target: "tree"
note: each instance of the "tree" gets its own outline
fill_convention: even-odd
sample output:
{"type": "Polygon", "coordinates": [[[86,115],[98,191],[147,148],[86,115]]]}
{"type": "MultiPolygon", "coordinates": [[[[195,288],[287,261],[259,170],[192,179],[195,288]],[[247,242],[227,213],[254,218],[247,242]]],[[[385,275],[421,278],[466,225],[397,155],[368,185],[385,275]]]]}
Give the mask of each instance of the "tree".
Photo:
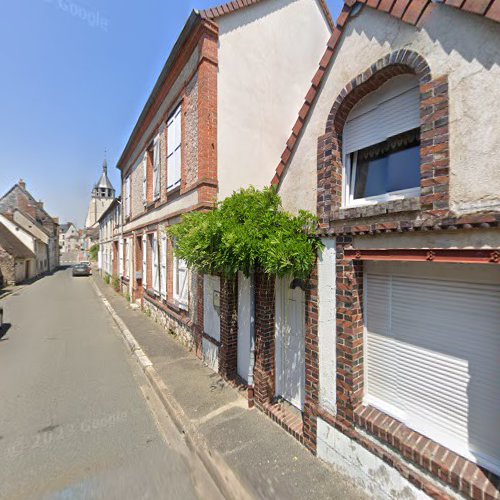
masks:
{"type": "Polygon", "coordinates": [[[310,212],[300,211],[298,215],[292,215],[282,209],[281,200],[273,188],[266,188],[260,191],[252,187],[238,191],[208,212],[193,212],[185,215],[180,223],[167,229],[169,234],[176,239],[176,255],[186,261],[188,266],[204,274],[220,274],[233,278],[239,270],[249,277],[252,270],[260,268],[265,273],[280,277],[287,275],[305,279],[312,271],[318,250],[322,245],[321,240],[314,235],[318,219],[310,212]]]}
{"type": "Polygon", "coordinates": [[[90,260],[95,261],[99,260],[98,259],[99,245],[97,244],[95,244],[91,246],[89,252],[90,260]]]}

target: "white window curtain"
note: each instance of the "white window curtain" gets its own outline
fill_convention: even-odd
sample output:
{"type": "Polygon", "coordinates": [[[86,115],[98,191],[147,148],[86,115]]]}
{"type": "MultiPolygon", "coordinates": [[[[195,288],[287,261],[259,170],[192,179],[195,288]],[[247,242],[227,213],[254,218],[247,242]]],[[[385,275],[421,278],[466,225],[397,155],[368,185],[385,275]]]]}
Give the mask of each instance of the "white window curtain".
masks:
{"type": "Polygon", "coordinates": [[[160,197],[161,181],[161,144],[160,137],[161,136],[157,135],[154,142],[153,159],[153,176],[154,196],[155,201],[160,197]]]}
{"type": "Polygon", "coordinates": [[[147,152],[146,152],[143,157],[142,163],[143,177],[143,204],[145,205],[147,202],[147,152]]]}
{"type": "Polygon", "coordinates": [[[186,309],[188,308],[189,286],[189,276],[187,265],[184,260],[179,258],[174,255],[174,298],[181,308],[186,309]]]}
{"type": "Polygon", "coordinates": [[[159,294],[160,292],[160,277],[159,272],[158,239],[156,232],[152,239],[152,269],[153,279],[152,277],[154,291],[159,294]]]}
{"type": "Polygon", "coordinates": [[[148,248],[147,241],[147,235],[143,235],[142,240],[142,249],[143,271],[142,269],[143,275],[142,279],[143,287],[145,290],[147,287],[147,246],[148,248]]]}
{"type": "Polygon", "coordinates": [[[182,134],[181,130],[182,120],[182,108],[179,106],[168,121],[167,125],[168,143],[167,170],[167,188],[170,189],[174,188],[180,185],[181,179],[181,166],[182,134]]]}
{"type": "Polygon", "coordinates": [[[166,301],[167,295],[167,239],[166,235],[162,235],[161,239],[160,264],[161,268],[160,283],[160,288],[161,298],[166,301]]]}

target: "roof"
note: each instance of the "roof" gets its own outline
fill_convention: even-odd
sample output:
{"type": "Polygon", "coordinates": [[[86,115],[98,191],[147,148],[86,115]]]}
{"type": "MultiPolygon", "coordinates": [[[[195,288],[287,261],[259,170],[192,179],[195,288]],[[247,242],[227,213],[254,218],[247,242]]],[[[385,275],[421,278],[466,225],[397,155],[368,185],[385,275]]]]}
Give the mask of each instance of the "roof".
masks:
{"type": "MultiPolygon", "coordinates": [[[[264,0],[233,0],[215,7],[214,7],[199,11],[200,16],[205,19],[214,20],[220,17],[256,4],[261,2],[264,0]]],[[[329,25],[332,30],[334,27],[334,23],[329,9],[325,1],[326,0],[318,0],[329,25]]]]}
{"type": "Polygon", "coordinates": [[[339,42],[352,14],[357,14],[359,8],[364,6],[384,12],[399,19],[404,22],[413,25],[419,24],[439,4],[482,16],[500,23],[500,0],[345,0],[344,5],[324,54],[320,61],[318,69],[312,80],[310,88],[306,96],[282,155],[271,184],[277,187],[283,178],[300,136],[323,82],[325,75],[334,55],[338,49],[339,42]]]}
{"type": "Polygon", "coordinates": [[[12,256],[16,258],[35,258],[34,253],[26,246],[0,222],[0,246],[8,253],[12,256]]]}
{"type": "Polygon", "coordinates": [[[103,188],[107,189],[114,190],[114,189],[108,177],[107,172],[107,162],[108,161],[104,160],[103,167],[103,171],[101,176],[98,182],[95,187],[98,188],[103,188]]]}
{"type": "Polygon", "coordinates": [[[97,220],[96,223],[98,223],[102,220],[120,203],[121,197],[117,197],[119,198],[114,198],[110,205],[108,207],[101,215],[97,220]]]}
{"type": "Polygon", "coordinates": [[[0,198],[0,213],[5,213],[5,212],[19,207],[16,206],[10,207],[7,200],[10,194],[17,190],[19,191],[27,197],[32,205],[38,212],[42,214],[44,219],[48,219],[50,221],[55,225],[60,225],[54,219],[41,205],[41,203],[36,201],[29,191],[18,183],[16,183],[7,193],[0,198]]]}
{"type": "Polygon", "coordinates": [[[37,221],[30,215],[26,213],[21,210],[16,208],[13,213],[17,212],[20,214],[29,221],[38,229],[44,233],[45,235],[50,236],[50,234],[43,225],[42,225],[37,221]]]}

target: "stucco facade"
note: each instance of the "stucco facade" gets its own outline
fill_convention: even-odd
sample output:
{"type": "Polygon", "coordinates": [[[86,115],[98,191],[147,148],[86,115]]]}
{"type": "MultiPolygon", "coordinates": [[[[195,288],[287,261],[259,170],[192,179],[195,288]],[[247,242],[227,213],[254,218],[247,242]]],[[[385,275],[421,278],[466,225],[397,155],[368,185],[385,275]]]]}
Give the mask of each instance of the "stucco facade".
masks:
{"type": "Polygon", "coordinates": [[[500,36],[497,23],[474,15],[468,15],[453,8],[443,7],[432,11],[420,28],[404,23],[388,14],[367,8],[349,21],[337,50],[322,83],[322,87],[279,189],[285,207],[290,210],[305,209],[316,211],[317,146],[318,138],[324,134],[328,115],[337,96],[348,82],[386,54],[399,49],[412,49],[425,57],[434,76],[448,75],[450,115],[450,205],[453,211],[460,214],[498,208],[500,201],[500,177],[495,167],[500,161],[500,138],[497,132],[500,126],[500,117],[488,113],[500,98],[500,90],[495,83],[500,76],[499,46],[500,36]],[[452,31],[447,26],[455,26],[452,31]]]}
{"type": "Polygon", "coordinates": [[[219,62],[218,91],[219,199],[223,199],[242,187],[252,185],[261,188],[269,184],[275,164],[288,137],[294,118],[330,36],[330,27],[318,0],[279,0],[259,3],[219,18],[219,62]]]}

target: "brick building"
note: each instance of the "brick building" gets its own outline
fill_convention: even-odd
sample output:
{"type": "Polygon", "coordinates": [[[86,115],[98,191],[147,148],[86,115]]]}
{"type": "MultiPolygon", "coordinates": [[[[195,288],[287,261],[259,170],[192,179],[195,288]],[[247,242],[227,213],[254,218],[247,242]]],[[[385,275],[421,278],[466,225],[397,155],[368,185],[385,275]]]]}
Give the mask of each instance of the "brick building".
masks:
{"type": "MultiPolygon", "coordinates": [[[[272,1],[237,2],[191,14],[164,67],[118,163],[122,175],[123,225],[123,241],[120,245],[126,262],[122,273],[123,288],[169,330],[173,331],[187,344],[194,345],[209,365],[225,374],[235,374],[236,353],[221,315],[228,314],[226,302],[221,302],[221,289],[236,290],[237,283],[221,283],[218,276],[199,276],[188,270],[184,262],[173,255],[174,242],[167,238],[165,228],[179,221],[182,214],[195,210],[207,210],[239,188],[250,185],[263,186],[268,183],[275,166],[275,160],[288,134],[293,115],[309,86],[311,76],[331,34],[332,20],[322,0],[272,1]]],[[[245,381],[250,375],[251,339],[247,328],[239,372],[245,381]]]]}
{"type": "Polygon", "coordinates": [[[309,209],[317,212],[325,249],[299,303],[287,287],[276,287],[276,308],[269,293],[266,314],[276,313],[276,332],[266,332],[269,363],[265,367],[273,397],[281,379],[301,380],[290,395],[303,398],[301,438],[314,453],[352,475],[375,496],[393,495],[448,497],[499,498],[500,450],[500,250],[500,173],[500,119],[495,110],[500,99],[500,1],[383,1],[346,1],[273,179],[288,210],[309,209]],[[280,367],[277,350],[280,345],[280,303],[299,310],[300,326],[291,325],[298,366],[280,367]]]}
{"type": "Polygon", "coordinates": [[[42,201],[36,201],[34,197],[27,191],[25,182],[21,180],[4,195],[0,200],[0,214],[6,215],[12,218],[17,217],[16,225],[25,226],[25,230],[31,233],[36,232],[34,236],[47,246],[47,262],[42,266],[49,271],[56,269],[59,265],[60,256],[59,251],[59,226],[58,219],[50,216],[45,209],[42,201]],[[46,235],[43,236],[40,231],[46,235]]]}

